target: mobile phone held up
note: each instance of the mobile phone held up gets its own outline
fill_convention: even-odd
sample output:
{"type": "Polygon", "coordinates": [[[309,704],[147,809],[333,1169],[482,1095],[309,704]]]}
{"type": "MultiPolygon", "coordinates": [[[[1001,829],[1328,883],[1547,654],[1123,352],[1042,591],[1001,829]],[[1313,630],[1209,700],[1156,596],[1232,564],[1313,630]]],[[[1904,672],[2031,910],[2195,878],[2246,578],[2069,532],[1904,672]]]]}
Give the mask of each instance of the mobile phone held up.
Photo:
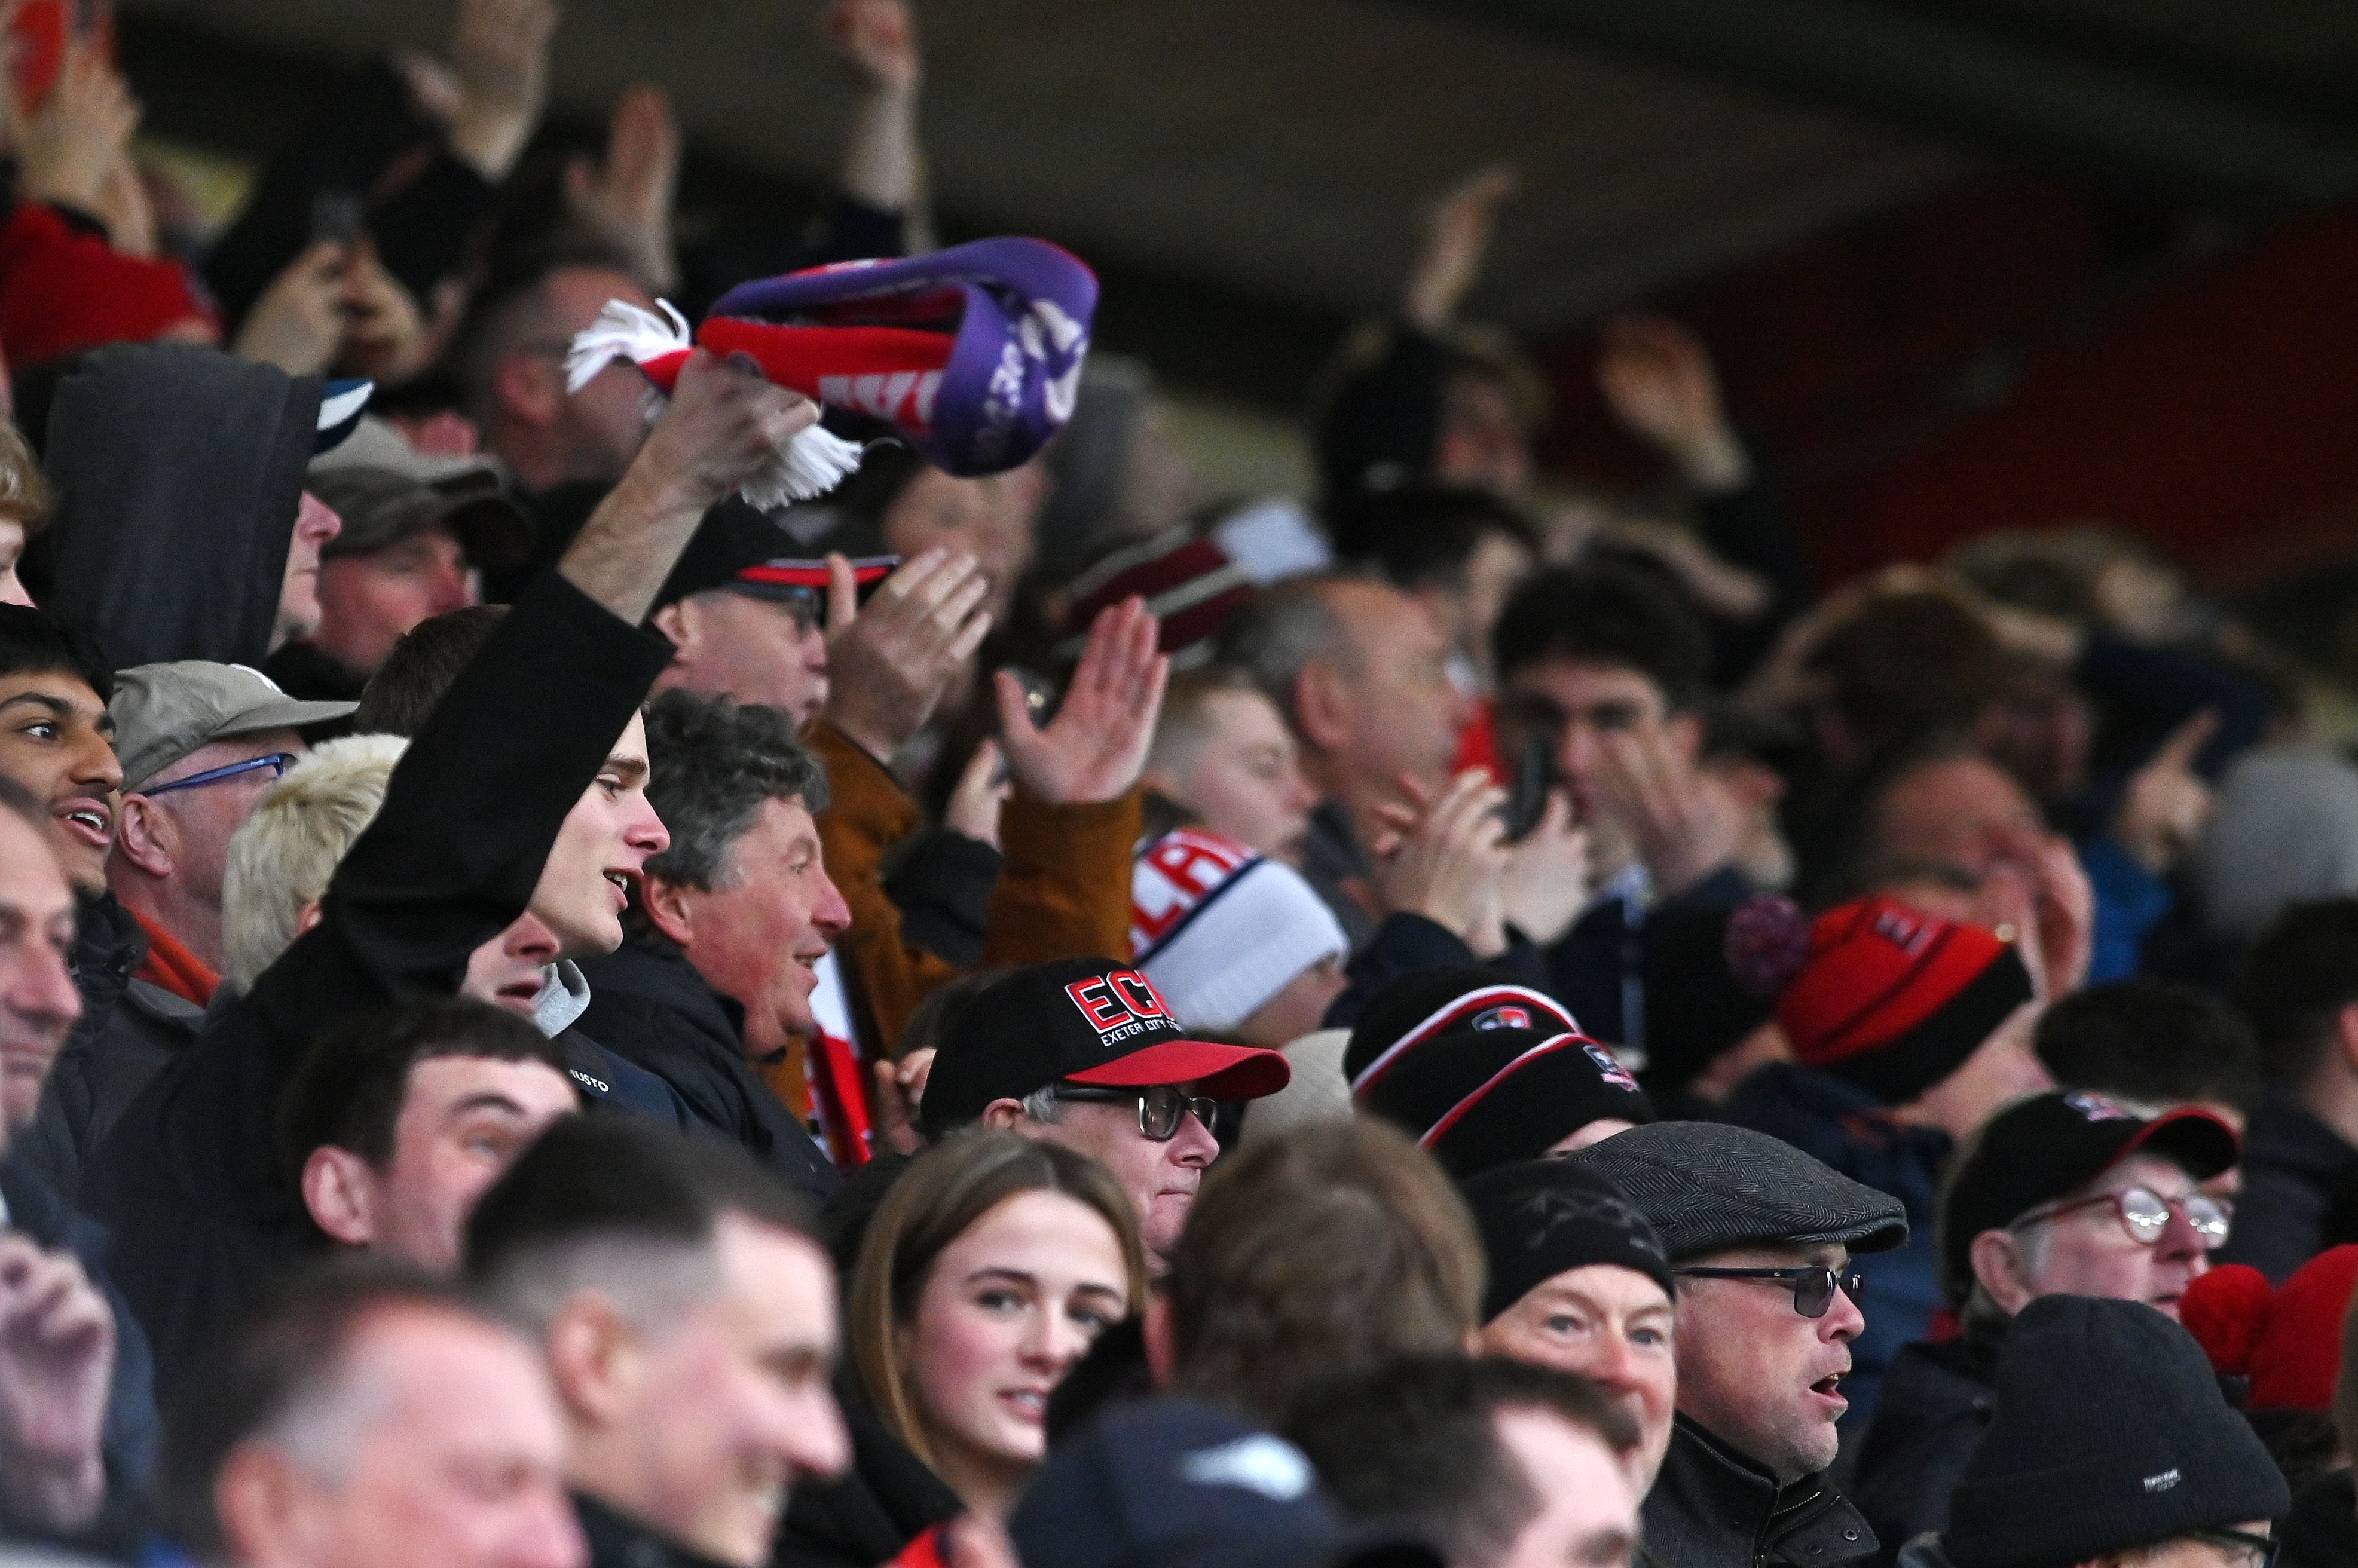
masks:
{"type": "Polygon", "coordinates": [[[1517,753],[1515,773],[1509,785],[1509,796],[1502,811],[1508,841],[1518,842],[1532,834],[1544,816],[1550,795],[1555,784],[1552,748],[1546,735],[1532,735],[1525,738],[1517,753]]]}

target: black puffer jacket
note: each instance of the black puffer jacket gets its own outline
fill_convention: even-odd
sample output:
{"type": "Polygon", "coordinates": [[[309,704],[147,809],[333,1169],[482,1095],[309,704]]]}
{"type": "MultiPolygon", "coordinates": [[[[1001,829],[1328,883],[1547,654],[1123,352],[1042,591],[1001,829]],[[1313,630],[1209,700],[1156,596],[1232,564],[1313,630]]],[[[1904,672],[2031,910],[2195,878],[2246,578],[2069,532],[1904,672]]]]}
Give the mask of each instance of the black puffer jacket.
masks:
{"type": "Polygon", "coordinates": [[[857,1385],[856,1376],[847,1368],[837,1375],[836,1391],[852,1443],[852,1465],[846,1474],[832,1482],[796,1487],[773,1552],[773,1568],[875,1568],[895,1557],[917,1534],[964,1511],[960,1500],[924,1461],[887,1431],[857,1385]]]}

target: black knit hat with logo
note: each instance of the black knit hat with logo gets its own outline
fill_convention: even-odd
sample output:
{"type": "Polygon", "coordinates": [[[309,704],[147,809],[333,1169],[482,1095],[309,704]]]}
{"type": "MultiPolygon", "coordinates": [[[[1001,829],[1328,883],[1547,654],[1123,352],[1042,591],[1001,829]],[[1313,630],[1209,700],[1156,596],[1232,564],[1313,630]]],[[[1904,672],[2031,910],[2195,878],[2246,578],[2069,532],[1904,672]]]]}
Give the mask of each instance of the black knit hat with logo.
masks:
{"type": "Polygon", "coordinates": [[[2227,1404],[2204,1354],[2181,1326],[2143,1303],[2056,1294],[2035,1299],[2015,1317],[1997,1360],[1997,1399],[1990,1425],[1954,1492],[1943,1543],[1953,1568],[2060,1568],[2212,1530],[2283,1517],[2291,1504],[2284,1477],[2244,1418],[2227,1404]]]}

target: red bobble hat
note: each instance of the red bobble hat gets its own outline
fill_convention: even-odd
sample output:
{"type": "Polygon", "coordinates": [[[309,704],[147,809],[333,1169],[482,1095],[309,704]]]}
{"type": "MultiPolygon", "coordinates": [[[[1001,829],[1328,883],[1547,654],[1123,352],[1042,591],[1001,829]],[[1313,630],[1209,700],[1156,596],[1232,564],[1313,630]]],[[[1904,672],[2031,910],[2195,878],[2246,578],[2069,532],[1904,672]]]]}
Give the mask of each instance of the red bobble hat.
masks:
{"type": "Polygon", "coordinates": [[[2358,1282],[2358,1245],[2342,1245],[2314,1257],[2273,1291],[2260,1271],[2244,1265],[2221,1265],[2191,1282],[2180,1302],[2181,1321],[2221,1375],[2248,1378],[2250,1409],[2325,1412],[2331,1409],[2342,1360],[2343,1322],[2358,1282]]]}
{"type": "Polygon", "coordinates": [[[1851,1080],[1892,1105],[1905,1105],[1958,1068],[1999,1024],[2033,996],[2029,973],[2011,946],[1978,927],[1948,922],[1878,895],[1844,903],[1819,916],[1811,928],[1808,960],[1779,1003],[1777,1018],[1799,1062],[1851,1080]]]}

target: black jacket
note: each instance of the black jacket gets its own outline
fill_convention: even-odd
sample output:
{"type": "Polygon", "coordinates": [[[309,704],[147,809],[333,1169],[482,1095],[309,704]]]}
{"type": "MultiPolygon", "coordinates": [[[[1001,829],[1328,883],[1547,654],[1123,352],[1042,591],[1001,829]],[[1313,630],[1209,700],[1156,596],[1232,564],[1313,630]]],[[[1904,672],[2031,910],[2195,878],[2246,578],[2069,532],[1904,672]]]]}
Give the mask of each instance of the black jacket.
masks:
{"type": "Polygon", "coordinates": [[[1944,1342],[1909,1344],[1893,1358],[1875,1416],[1862,1444],[1849,1495],[1883,1542],[1880,1561],[1891,1562],[1901,1546],[1922,1532],[1945,1530],[1951,1496],[1988,1425],[1996,1400],[1995,1365],[2002,1336],[1974,1334],[1944,1342]]]}
{"type": "Polygon", "coordinates": [[[54,523],[55,584],[43,606],[94,638],[114,668],[190,658],[259,666],[268,654],[315,431],[323,383],[237,360],[216,350],[169,344],[114,344],[99,350],[59,385],[50,417],[45,467],[59,496],[54,523]]]}
{"type": "Polygon", "coordinates": [[[168,1400],[194,1349],[303,1245],[307,1221],[295,1184],[276,1154],[275,1110],[303,1053],[327,1029],[365,1009],[458,991],[471,954],[525,909],[558,829],[672,653],[665,638],[628,626],[553,573],[520,602],[445,696],[393,772],[382,810],[341,863],[322,902],[323,918],[216,1018],[125,1112],[84,1183],[93,1209],[117,1236],[118,1281],[155,1342],[160,1393],[168,1400]]]}
{"type": "Polygon", "coordinates": [[[572,1501],[588,1546],[588,1568],[723,1568],[718,1563],[679,1544],[645,1525],[586,1495],[576,1492],[572,1501]]]}
{"type": "Polygon", "coordinates": [[[1780,1487],[1769,1474],[1725,1445],[1682,1415],[1677,1417],[1664,1465],[1643,1507],[1644,1555],[1660,1568],[1836,1568],[1874,1556],[1877,1539],[1863,1516],[1821,1476],[1780,1487]]]}
{"type": "Polygon", "coordinates": [[[741,1041],[741,1008],[714,991],[676,947],[654,936],[628,940],[616,953],[582,960],[581,968],[590,985],[592,1001],[581,1020],[582,1029],[626,1061],[663,1079],[678,1094],[697,1120],[740,1143],[789,1184],[822,1200],[838,1185],[835,1170],[810,1134],[746,1063],[741,1041]]]}
{"type": "Polygon", "coordinates": [[[2281,1568],[2358,1568],[2358,1490],[2353,1490],[2353,1472],[2345,1467],[2313,1481],[2296,1494],[2292,1510],[2277,1534],[2283,1541],[2281,1568]]]}
{"type": "Polygon", "coordinates": [[[793,1496],[773,1553],[773,1568],[880,1568],[926,1529],[957,1516],[964,1509],[958,1498],[916,1454],[886,1430],[859,1390],[849,1369],[838,1373],[836,1390],[851,1441],[852,1457],[850,1470],[831,1483],[799,1486],[793,1496]]]}
{"type": "Polygon", "coordinates": [[[199,1037],[206,1013],[192,1002],[149,981],[132,979],[94,1037],[76,1036],[60,1054],[45,1082],[37,1122],[11,1150],[11,1156],[38,1168],[62,1195],[79,1196],[84,1168],[123,1114],[164,1066],[199,1037]]]}
{"type": "MultiPolygon", "coordinates": [[[[109,1237],[101,1226],[71,1208],[40,1175],[13,1160],[0,1161],[0,1199],[5,1199],[5,1227],[22,1234],[48,1251],[70,1250],[107,1300],[116,1322],[114,1364],[101,1442],[108,1475],[108,1498],[92,1528],[68,1544],[114,1556],[136,1548],[145,1519],[143,1500],[156,1460],[161,1429],[152,1387],[153,1365],[147,1340],[108,1272],[109,1237]]],[[[0,1539],[25,1535],[0,1513],[0,1539]]]]}
{"type": "Polygon", "coordinates": [[[2283,1089],[2269,1092],[2253,1115],[2245,1139],[2234,1227],[2217,1260],[2255,1266],[2277,1285],[2323,1247],[2325,1218],[2341,1188],[2358,1180],[2358,1152],[2283,1089]]]}

